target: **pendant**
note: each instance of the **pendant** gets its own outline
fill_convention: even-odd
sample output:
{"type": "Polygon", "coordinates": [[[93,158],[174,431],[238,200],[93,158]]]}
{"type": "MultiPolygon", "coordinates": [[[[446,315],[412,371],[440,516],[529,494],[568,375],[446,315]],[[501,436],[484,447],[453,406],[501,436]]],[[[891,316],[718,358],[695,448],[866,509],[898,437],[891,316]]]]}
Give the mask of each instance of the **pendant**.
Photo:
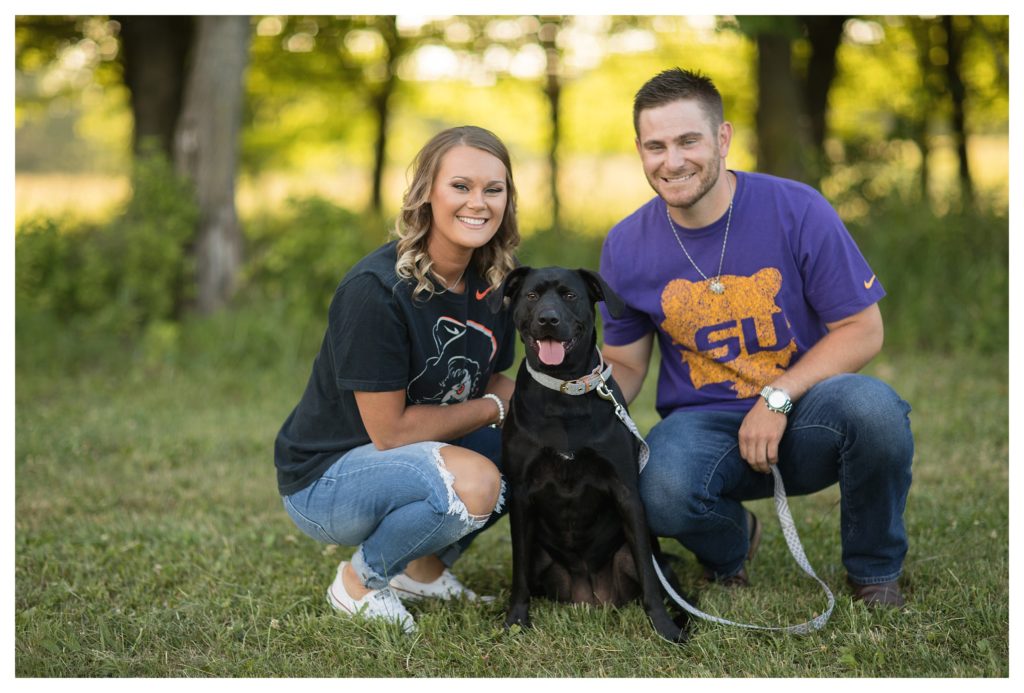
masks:
{"type": "Polygon", "coordinates": [[[711,280],[709,287],[710,291],[715,294],[719,295],[723,294],[725,290],[725,286],[718,278],[711,280]]]}

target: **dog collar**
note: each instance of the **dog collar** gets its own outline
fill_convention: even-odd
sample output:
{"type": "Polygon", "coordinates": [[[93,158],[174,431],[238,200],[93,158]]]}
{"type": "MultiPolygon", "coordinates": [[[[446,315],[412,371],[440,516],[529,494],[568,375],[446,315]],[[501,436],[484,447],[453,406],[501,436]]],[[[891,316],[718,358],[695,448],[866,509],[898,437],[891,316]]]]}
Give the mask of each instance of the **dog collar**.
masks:
{"type": "Polygon", "coordinates": [[[578,379],[566,381],[552,377],[534,370],[527,361],[524,362],[528,371],[535,381],[548,388],[568,395],[577,396],[583,395],[596,390],[611,377],[612,365],[608,364],[602,372],[604,365],[603,357],[598,349],[600,362],[593,372],[578,379]]]}
{"type": "MultiPolygon", "coordinates": [[[[612,403],[616,416],[639,441],[640,447],[638,458],[639,472],[642,472],[649,458],[649,447],[625,407],[618,402],[608,385],[607,380],[611,377],[612,365],[610,364],[602,371],[604,364],[603,356],[598,348],[599,364],[592,373],[579,379],[568,381],[563,381],[538,372],[530,367],[528,360],[524,360],[527,369],[536,382],[550,389],[567,394],[576,396],[585,394],[592,391],[596,391],[599,397],[612,403]]],[[[573,457],[562,456],[567,460],[573,457]]]]}

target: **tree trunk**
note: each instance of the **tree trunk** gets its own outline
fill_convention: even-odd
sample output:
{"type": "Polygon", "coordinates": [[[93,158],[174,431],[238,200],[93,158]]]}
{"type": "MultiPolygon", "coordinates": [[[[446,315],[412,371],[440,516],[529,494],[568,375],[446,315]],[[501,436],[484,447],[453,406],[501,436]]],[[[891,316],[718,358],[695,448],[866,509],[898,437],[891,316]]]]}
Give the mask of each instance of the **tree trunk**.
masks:
{"type": "Polygon", "coordinates": [[[945,15],[942,20],[946,35],[946,43],[948,58],[946,66],[947,83],[952,103],[952,128],[959,164],[959,177],[963,208],[973,207],[974,202],[974,193],[968,158],[964,106],[966,98],[966,89],[961,76],[961,67],[963,48],[963,37],[958,31],[951,16],[945,15]]]}
{"type": "Polygon", "coordinates": [[[919,173],[919,188],[921,201],[925,204],[930,204],[931,198],[930,156],[931,150],[930,116],[937,110],[937,102],[940,95],[936,93],[935,69],[931,57],[931,50],[933,46],[931,29],[935,21],[931,18],[917,17],[909,19],[908,26],[916,47],[918,68],[920,72],[920,90],[917,100],[922,103],[919,116],[910,124],[914,139],[921,153],[921,165],[919,173]]]}
{"type": "Polygon", "coordinates": [[[560,223],[559,169],[558,152],[560,140],[560,121],[561,63],[559,50],[557,46],[557,37],[560,30],[561,20],[553,17],[541,17],[542,24],[538,36],[540,44],[546,55],[546,81],[544,90],[549,104],[550,140],[547,154],[549,169],[549,190],[551,205],[551,224],[553,229],[557,229],[560,223]]]}
{"type": "Polygon", "coordinates": [[[552,209],[551,216],[553,229],[557,229],[561,221],[560,206],[560,198],[558,186],[559,180],[559,166],[558,153],[560,138],[560,125],[559,114],[561,85],[557,76],[549,74],[547,87],[545,91],[549,101],[551,132],[551,138],[548,153],[549,175],[549,186],[552,209]]]}
{"type": "Polygon", "coordinates": [[[142,154],[149,141],[170,160],[173,156],[174,135],[181,109],[186,75],[185,71],[186,59],[194,34],[194,18],[187,16],[148,16],[117,16],[111,17],[120,23],[121,50],[119,55],[124,71],[124,81],[129,90],[134,121],[133,150],[136,155],[142,154]]]}
{"type": "Polygon", "coordinates": [[[918,192],[920,200],[926,204],[930,204],[930,188],[929,165],[930,148],[928,140],[927,125],[925,121],[917,124],[914,133],[914,141],[919,150],[921,157],[921,165],[918,178],[918,192]]]}
{"type": "Polygon", "coordinates": [[[824,142],[827,132],[828,95],[837,70],[836,61],[836,53],[843,34],[843,30],[847,17],[843,16],[823,15],[819,16],[806,16],[802,18],[812,50],[806,78],[806,109],[809,120],[809,138],[815,161],[812,180],[808,181],[817,186],[828,167],[824,152],[824,142]]]}
{"type": "Polygon", "coordinates": [[[197,278],[197,309],[204,315],[223,307],[233,293],[236,275],[242,261],[243,243],[235,207],[235,181],[244,94],[243,77],[248,58],[249,36],[249,18],[245,16],[202,16],[197,19],[197,34],[185,94],[185,102],[175,139],[175,162],[177,170],[191,179],[195,186],[200,215],[195,251],[197,278]]]}
{"type": "Polygon", "coordinates": [[[801,181],[813,179],[809,174],[807,163],[808,134],[807,119],[802,106],[804,99],[791,66],[790,39],[783,35],[771,32],[759,32],[756,38],[758,49],[758,104],[756,116],[758,171],[801,181]]]}
{"type": "Polygon", "coordinates": [[[385,42],[387,49],[385,80],[371,96],[371,104],[376,114],[378,128],[374,146],[374,159],[370,207],[373,212],[380,214],[382,209],[382,200],[383,178],[386,165],[387,142],[390,110],[390,100],[396,84],[397,62],[403,51],[402,40],[398,33],[395,16],[378,17],[376,24],[385,42]]]}

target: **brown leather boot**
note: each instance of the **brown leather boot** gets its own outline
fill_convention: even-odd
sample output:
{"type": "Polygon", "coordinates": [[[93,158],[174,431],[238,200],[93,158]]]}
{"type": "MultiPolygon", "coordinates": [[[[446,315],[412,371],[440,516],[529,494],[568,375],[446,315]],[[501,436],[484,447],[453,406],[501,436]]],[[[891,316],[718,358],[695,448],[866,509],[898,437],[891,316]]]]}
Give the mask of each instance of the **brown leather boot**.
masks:
{"type": "Polygon", "coordinates": [[[869,608],[900,608],[906,604],[897,580],[882,583],[862,585],[854,583],[847,576],[847,581],[853,591],[853,601],[861,601],[869,608]]]}

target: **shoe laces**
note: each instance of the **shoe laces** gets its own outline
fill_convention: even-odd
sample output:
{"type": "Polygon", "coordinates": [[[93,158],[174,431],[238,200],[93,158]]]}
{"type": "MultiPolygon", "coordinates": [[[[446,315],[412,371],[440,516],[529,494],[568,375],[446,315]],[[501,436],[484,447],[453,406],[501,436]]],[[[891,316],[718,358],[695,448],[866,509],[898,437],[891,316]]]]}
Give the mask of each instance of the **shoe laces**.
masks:
{"type": "Polygon", "coordinates": [[[381,610],[396,616],[403,616],[408,613],[396,595],[388,588],[384,588],[376,591],[371,598],[381,610]]]}
{"type": "Polygon", "coordinates": [[[383,588],[373,593],[368,604],[370,611],[383,615],[397,623],[407,632],[415,631],[415,622],[412,616],[406,609],[394,592],[388,588],[383,588]]]}

